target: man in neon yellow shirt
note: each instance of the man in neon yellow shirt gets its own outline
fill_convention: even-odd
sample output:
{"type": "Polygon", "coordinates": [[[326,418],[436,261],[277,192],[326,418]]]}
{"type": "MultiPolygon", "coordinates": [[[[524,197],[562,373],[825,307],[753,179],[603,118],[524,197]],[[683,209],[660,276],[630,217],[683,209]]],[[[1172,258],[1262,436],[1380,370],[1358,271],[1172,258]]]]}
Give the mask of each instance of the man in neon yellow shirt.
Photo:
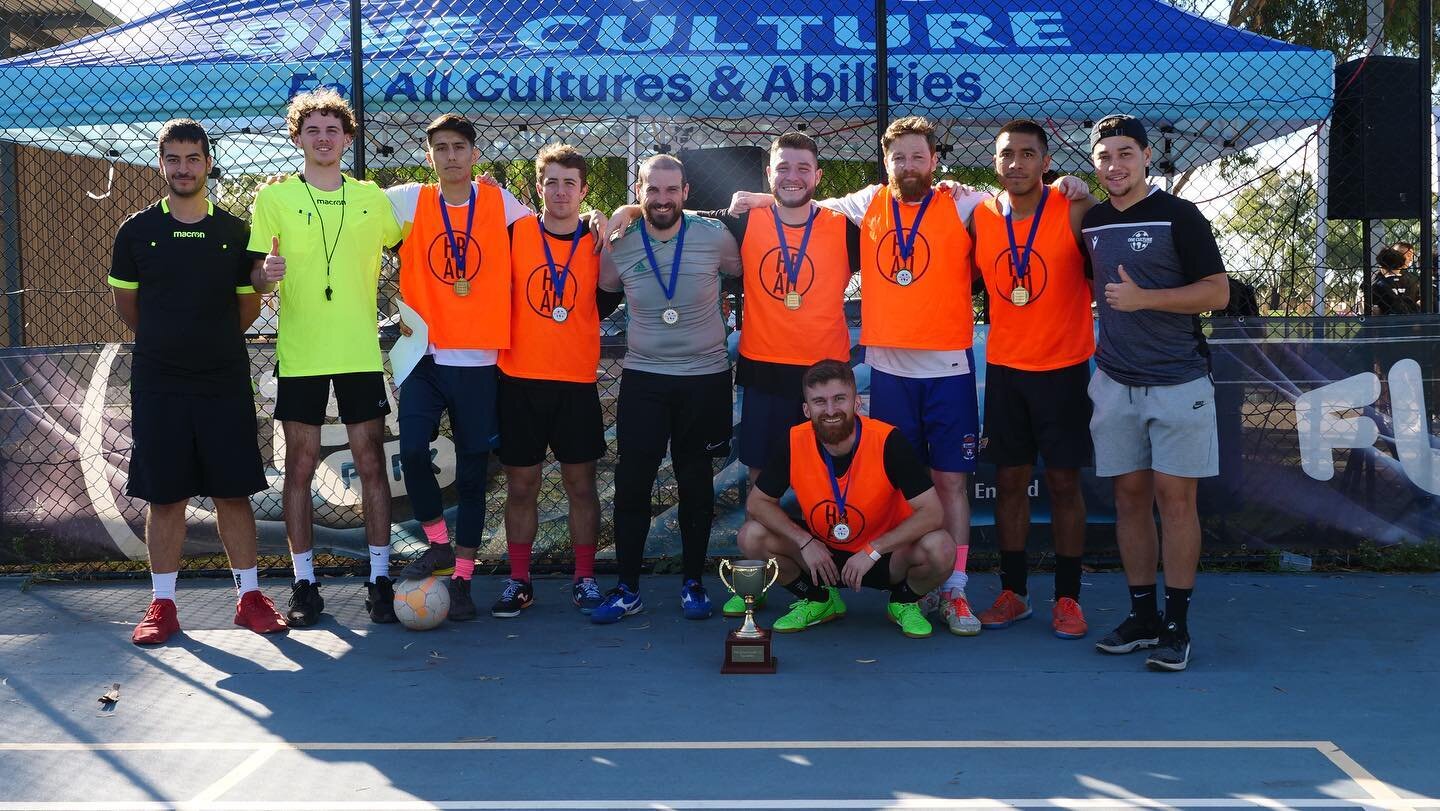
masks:
{"type": "Polygon", "coordinates": [[[255,200],[249,249],[256,258],[252,278],[257,292],[277,291],[280,299],[275,419],[281,423],[286,441],[284,511],[295,576],[287,617],[292,627],[315,625],[324,607],[314,572],[312,482],[319,458],[320,432],[332,384],[361,485],[370,562],[366,607],[373,622],[394,622],[393,586],[388,575],[391,492],[383,460],[383,417],[390,411],[377,333],[376,294],[383,250],[400,242],[401,232],[385,193],[373,183],[346,177],[340,163],[355,134],[355,117],[347,102],[330,88],[297,95],[288,106],[287,125],[292,140],[304,153],[304,172],[261,189],[255,200]]]}

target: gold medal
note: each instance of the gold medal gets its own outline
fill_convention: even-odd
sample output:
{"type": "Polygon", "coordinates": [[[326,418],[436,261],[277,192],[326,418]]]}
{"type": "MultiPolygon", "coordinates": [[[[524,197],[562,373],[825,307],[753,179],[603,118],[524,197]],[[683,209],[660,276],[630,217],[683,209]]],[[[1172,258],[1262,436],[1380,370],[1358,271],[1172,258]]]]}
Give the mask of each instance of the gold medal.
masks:
{"type": "Polygon", "coordinates": [[[453,288],[456,295],[462,297],[468,296],[470,289],[470,282],[466,279],[462,278],[457,280],[453,284],[453,288]]]}
{"type": "Polygon", "coordinates": [[[1011,292],[1010,299],[1013,305],[1018,306],[1024,306],[1030,301],[1030,295],[1028,289],[1017,285],[1011,292]]]}
{"type": "Polygon", "coordinates": [[[786,294],[784,301],[786,307],[791,310],[798,310],[801,306],[802,302],[802,298],[800,293],[796,291],[791,291],[786,294]]]}

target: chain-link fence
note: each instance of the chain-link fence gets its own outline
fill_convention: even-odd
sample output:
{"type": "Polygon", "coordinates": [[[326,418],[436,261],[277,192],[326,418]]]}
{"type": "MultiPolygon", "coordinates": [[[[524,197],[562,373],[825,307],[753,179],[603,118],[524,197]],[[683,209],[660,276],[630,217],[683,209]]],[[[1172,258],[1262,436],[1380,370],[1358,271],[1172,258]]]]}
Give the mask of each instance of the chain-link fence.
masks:
{"type": "MultiPolygon", "coordinates": [[[[765,146],[787,128],[808,131],[822,150],[820,197],[843,194],[880,179],[879,132],[899,115],[924,114],[940,124],[942,175],[994,192],[993,132],[1011,117],[1033,117],[1051,133],[1052,169],[1094,181],[1088,158],[1088,127],[1109,112],[1133,112],[1151,126],[1156,183],[1198,203],[1212,221],[1232,275],[1250,289],[1256,315],[1376,314],[1374,256],[1390,242],[1418,246],[1400,276],[1419,310],[1434,312],[1428,245],[1430,126],[1420,126],[1432,104],[1429,56],[1418,46],[1434,29],[1420,3],[1275,0],[989,0],[965,4],[924,0],[653,4],[614,0],[577,3],[242,0],[2,0],[0,9],[0,203],[3,226],[0,344],[5,359],[0,429],[4,442],[0,564],[136,558],[142,506],[122,496],[128,445],[128,337],[104,283],[118,223],[162,194],[153,141],[161,121],[184,115],[204,121],[213,139],[212,200],[244,218],[266,175],[297,170],[301,156],[286,137],[282,111],[293,92],[331,84],[352,100],[363,121],[351,166],[380,185],[427,179],[422,128],[439,113],[461,111],[477,123],[483,170],[537,209],[533,157],[544,144],[566,140],[590,159],[589,207],[610,211],[631,199],[637,160],[657,152],[677,153],[691,166],[693,208],[721,208],[736,188],[761,188],[765,146]],[[1413,215],[1375,206],[1369,219],[1330,220],[1340,185],[1363,199],[1402,185],[1413,215]],[[1337,76],[1335,67],[1359,59],[1411,70],[1410,96],[1363,67],[1337,76]],[[1370,159],[1352,158],[1356,127],[1395,137],[1370,143],[1370,159]],[[1377,181],[1369,162],[1402,164],[1401,180],[1377,181]]],[[[250,337],[262,421],[260,445],[272,449],[274,309],[267,304],[250,337]]],[[[567,556],[564,493],[555,467],[546,467],[537,555],[567,556]]],[[[600,384],[608,424],[612,426],[626,322],[623,308],[606,321],[600,384]]],[[[355,499],[321,482],[316,521],[338,531],[361,526],[355,499]]],[[[383,273],[376,315],[385,336],[398,289],[393,261],[383,273]]],[[[505,486],[497,469],[489,486],[489,537],[499,537],[505,486]]],[[[716,469],[723,505],[743,502],[732,459],[716,469]]],[[[262,527],[281,520],[278,485],[255,499],[262,527]]],[[[654,500],[657,518],[674,508],[673,480],[662,479],[654,500]]],[[[600,467],[602,500],[613,469],[613,445],[600,467]]],[[[396,499],[396,521],[408,520],[408,503],[396,499]]]]}

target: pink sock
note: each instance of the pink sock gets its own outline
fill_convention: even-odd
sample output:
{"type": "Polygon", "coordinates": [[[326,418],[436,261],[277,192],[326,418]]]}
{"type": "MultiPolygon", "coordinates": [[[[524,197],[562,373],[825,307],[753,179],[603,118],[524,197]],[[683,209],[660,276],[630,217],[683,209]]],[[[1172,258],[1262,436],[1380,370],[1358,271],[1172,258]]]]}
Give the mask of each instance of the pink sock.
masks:
{"type": "Polygon", "coordinates": [[[963,545],[957,546],[956,555],[953,571],[962,573],[967,571],[969,545],[963,545]]]}
{"type": "Polygon", "coordinates": [[[532,548],[530,544],[506,543],[510,566],[510,578],[516,580],[530,580],[530,565],[532,548]]]}
{"type": "Polygon", "coordinates": [[[575,560],[575,580],[587,577],[594,578],[594,566],[596,550],[595,545],[582,545],[576,544],[574,548],[575,560]]]}
{"type": "Polygon", "coordinates": [[[421,525],[428,540],[431,544],[444,545],[449,543],[448,529],[443,517],[433,523],[421,525]]]}
{"type": "Polygon", "coordinates": [[[457,557],[454,568],[454,573],[453,577],[468,581],[472,579],[475,566],[475,562],[473,559],[457,557]]]}

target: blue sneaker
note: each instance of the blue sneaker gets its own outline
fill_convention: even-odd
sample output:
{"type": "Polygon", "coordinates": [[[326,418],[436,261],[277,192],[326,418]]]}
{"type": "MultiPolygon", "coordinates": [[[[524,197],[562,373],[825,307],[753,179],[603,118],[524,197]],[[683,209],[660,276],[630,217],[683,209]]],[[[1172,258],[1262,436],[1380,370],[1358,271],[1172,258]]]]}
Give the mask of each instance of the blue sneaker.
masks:
{"type": "Polygon", "coordinates": [[[713,611],[711,602],[705,589],[700,581],[692,579],[686,581],[682,588],[681,601],[685,618],[693,620],[704,620],[712,616],[713,611]]]}
{"type": "Polygon", "coordinates": [[[617,622],[629,615],[641,612],[644,608],[643,601],[638,593],[621,584],[608,592],[600,605],[594,608],[590,614],[591,622],[597,624],[609,624],[617,622]]]}

